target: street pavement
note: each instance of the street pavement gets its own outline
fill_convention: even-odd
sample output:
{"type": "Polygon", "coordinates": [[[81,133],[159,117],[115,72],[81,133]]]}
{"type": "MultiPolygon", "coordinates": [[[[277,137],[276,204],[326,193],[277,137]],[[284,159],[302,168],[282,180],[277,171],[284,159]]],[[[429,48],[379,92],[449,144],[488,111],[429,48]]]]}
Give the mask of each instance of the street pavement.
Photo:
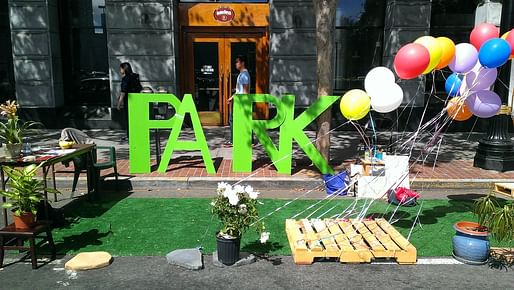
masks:
{"type": "Polygon", "coordinates": [[[159,289],[513,289],[514,281],[514,273],[512,269],[495,269],[488,266],[474,266],[459,264],[444,264],[453,261],[445,259],[439,261],[425,260],[418,261],[418,265],[397,265],[393,263],[381,264],[342,264],[333,261],[319,262],[306,266],[295,265],[290,257],[274,257],[273,261],[262,260],[250,265],[234,268],[219,268],[213,265],[211,256],[204,256],[205,269],[197,271],[187,270],[167,264],[165,257],[114,257],[112,264],[106,268],[82,272],[65,271],[64,264],[70,257],[65,257],[32,271],[29,264],[23,263],[12,264],[0,271],[0,289],[159,289]]]}

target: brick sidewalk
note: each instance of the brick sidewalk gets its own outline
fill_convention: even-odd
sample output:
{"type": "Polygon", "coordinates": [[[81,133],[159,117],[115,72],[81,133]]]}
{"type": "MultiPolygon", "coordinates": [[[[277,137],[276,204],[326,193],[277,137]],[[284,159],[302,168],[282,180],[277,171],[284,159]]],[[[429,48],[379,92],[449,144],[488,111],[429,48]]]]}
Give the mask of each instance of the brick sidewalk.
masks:
{"type": "MultiPolygon", "coordinates": [[[[277,173],[274,167],[265,162],[254,162],[254,171],[251,173],[233,173],[231,169],[232,164],[232,160],[228,159],[224,159],[215,163],[216,174],[208,174],[204,166],[202,159],[197,157],[183,158],[172,159],[169,169],[166,173],[159,173],[155,170],[150,173],[142,174],[129,174],[129,160],[118,160],[118,170],[121,175],[141,178],[150,177],[167,177],[171,178],[194,177],[248,177],[246,176],[271,178],[276,177],[287,177],[290,175],[277,173]]],[[[473,167],[473,160],[456,160],[448,162],[438,162],[435,167],[431,164],[416,164],[411,166],[410,175],[411,179],[419,180],[473,180],[510,179],[514,180],[514,172],[501,173],[494,171],[489,171],[473,167]]],[[[307,178],[320,177],[317,169],[312,165],[305,163],[299,163],[293,171],[291,175],[292,179],[297,178],[307,178]]],[[[67,168],[59,164],[56,169],[60,176],[72,177],[73,165],[67,168]]],[[[102,176],[110,173],[113,171],[104,170],[102,176]]]]}

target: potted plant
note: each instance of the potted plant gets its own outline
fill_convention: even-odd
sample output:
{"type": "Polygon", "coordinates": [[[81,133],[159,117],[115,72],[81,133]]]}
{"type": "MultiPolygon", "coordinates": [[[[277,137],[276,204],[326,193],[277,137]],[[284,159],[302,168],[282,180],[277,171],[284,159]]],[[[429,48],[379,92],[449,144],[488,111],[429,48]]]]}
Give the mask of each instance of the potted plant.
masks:
{"type": "Polygon", "coordinates": [[[514,235],[514,203],[510,201],[501,206],[493,193],[490,194],[477,200],[474,205],[474,213],[478,218],[478,223],[472,222],[459,222],[454,225],[457,232],[453,239],[454,256],[464,262],[472,264],[479,264],[484,263],[488,260],[490,251],[489,235],[499,242],[512,240],[514,235]]]}
{"type": "Polygon", "coordinates": [[[0,104],[0,115],[6,118],[0,124],[0,137],[5,144],[7,157],[12,159],[17,157],[20,155],[24,136],[34,127],[40,123],[31,121],[21,122],[17,114],[17,106],[16,101],[11,101],[7,100],[5,104],[0,104]]]}
{"type": "Polygon", "coordinates": [[[7,201],[2,204],[3,208],[11,209],[15,226],[18,229],[29,229],[34,222],[38,206],[44,198],[43,192],[45,191],[53,193],[58,191],[44,187],[43,181],[36,179],[36,173],[39,167],[35,165],[29,165],[29,166],[19,169],[8,167],[3,167],[9,179],[7,183],[8,189],[4,191],[0,191],[0,195],[6,196],[7,201]]]}
{"type": "MultiPolygon", "coordinates": [[[[475,206],[474,213],[479,217],[479,223],[487,227],[491,235],[496,241],[501,242],[512,241],[514,237],[514,204],[513,200],[500,203],[493,192],[492,192],[486,196],[479,199],[475,202],[475,206]]],[[[509,251],[501,251],[507,253],[509,251]]]]}
{"type": "Polygon", "coordinates": [[[224,182],[218,184],[217,195],[211,203],[212,207],[212,213],[217,215],[222,225],[222,229],[216,234],[217,242],[217,250],[218,260],[226,265],[231,265],[238,261],[240,250],[240,242],[242,234],[250,227],[254,227],[261,236],[261,243],[265,243],[269,237],[269,233],[264,232],[264,224],[259,221],[259,216],[257,208],[259,192],[255,191],[251,186],[245,186],[237,185],[233,187],[224,182]]]}

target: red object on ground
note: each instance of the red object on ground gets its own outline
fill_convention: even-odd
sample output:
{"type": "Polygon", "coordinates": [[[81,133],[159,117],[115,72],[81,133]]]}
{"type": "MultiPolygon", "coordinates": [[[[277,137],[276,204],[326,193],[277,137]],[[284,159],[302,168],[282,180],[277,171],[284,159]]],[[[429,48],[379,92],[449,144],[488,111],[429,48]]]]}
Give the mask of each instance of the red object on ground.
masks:
{"type": "Polygon", "coordinates": [[[412,190],[402,187],[398,187],[396,190],[396,198],[400,203],[404,203],[410,200],[419,198],[420,196],[418,193],[412,190]]]}

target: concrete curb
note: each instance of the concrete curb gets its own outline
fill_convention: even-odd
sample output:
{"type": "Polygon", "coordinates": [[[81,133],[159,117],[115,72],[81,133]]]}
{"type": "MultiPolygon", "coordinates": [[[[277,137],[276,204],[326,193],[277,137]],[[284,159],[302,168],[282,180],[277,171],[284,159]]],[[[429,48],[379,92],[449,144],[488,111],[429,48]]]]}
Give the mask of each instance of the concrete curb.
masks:
{"type": "MultiPolygon", "coordinates": [[[[313,189],[317,187],[323,189],[324,185],[321,178],[311,177],[252,177],[248,178],[240,177],[139,177],[120,177],[120,182],[118,185],[120,189],[176,189],[215,188],[219,182],[226,182],[233,184],[241,181],[244,185],[248,184],[256,188],[271,190],[278,190],[313,189]]],[[[417,179],[410,182],[413,189],[425,189],[429,188],[434,189],[492,189],[495,183],[505,183],[514,182],[514,180],[508,179],[417,179]]],[[[73,177],[56,177],[57,187],[71,188],[73,177]]],[[[114,178],[110,177],[101,186],[107,189],[113,189],[115,186],[114,178]]],[[[85,178],[80,178],[78,188],[85,188],[86,185],[85,178]]]]}

